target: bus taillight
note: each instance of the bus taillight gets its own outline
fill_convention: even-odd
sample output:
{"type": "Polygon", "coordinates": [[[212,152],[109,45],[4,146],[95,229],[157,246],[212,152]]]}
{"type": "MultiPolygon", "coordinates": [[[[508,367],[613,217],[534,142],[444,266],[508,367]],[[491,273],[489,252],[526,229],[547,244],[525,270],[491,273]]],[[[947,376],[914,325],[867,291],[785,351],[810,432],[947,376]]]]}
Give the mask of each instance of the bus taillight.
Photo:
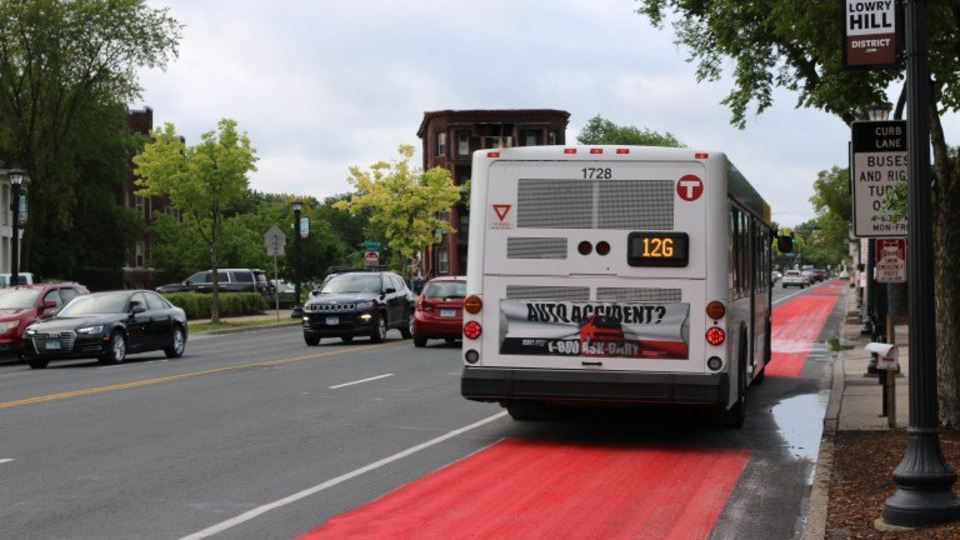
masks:
{"type": "Polygon", "coordinates": [[[575,148],[565,148],[564,150],[564,154],[575,154],[577,153],[577,149],[575,148]]]}
{"type": "Polygon", "coordinates": [[[723,329],[717,326],[715,326],[708,329],[705,335],[705,339],[709,344],[714,346],[718,346],[723,344],[725,340],[725,333],[723,329]]]}
{"type": "Polygon", "coordinates": [[[609,254],[611,248],[609,243],[605,241],[599,241],[596,246],[596,251],[598,255],[605,256],[609,254]]]}
{"type": "Polygon", "coordinates": [[[587,241],[581,241],[578,245],[578,251],[580,254],[585,256],[590,254],[592,252],[593,248],[591,243],[587,241]]]}
{"type": "Polygon", "coordinates": [[[715,300],[708,303],[706,309],[706,313],[711,319],[718,320],[724,317],[725,313],[725,305],[720,301],[715,300]]]}
{"type": "Polygon", "coordinates": [[[482,327],[478,322],[474,321],[469,321],[463,328],[463,333],[464,337],[474,340],[479,338],[482,332],[482,327]]]}
{"type": "Polygon", "coordinates": [[[482,310],[483,304],[482,300],[480,296],[474,295],[469,295],[464,301],[464,310],[471,314],[477,314],[482,310]]]}
{"type": "Polygon", "coordinates": [[[619,148],[615,151],[618,155],[622,155],[629,154],[630,152],[629,148],[619,148]]]}
{"type": "Polygon", "coordinates": [[[603,154],[603,149],[601,148],[591,148],[590,151],[590,153],[595,155],[602,154],[603,154]]]}

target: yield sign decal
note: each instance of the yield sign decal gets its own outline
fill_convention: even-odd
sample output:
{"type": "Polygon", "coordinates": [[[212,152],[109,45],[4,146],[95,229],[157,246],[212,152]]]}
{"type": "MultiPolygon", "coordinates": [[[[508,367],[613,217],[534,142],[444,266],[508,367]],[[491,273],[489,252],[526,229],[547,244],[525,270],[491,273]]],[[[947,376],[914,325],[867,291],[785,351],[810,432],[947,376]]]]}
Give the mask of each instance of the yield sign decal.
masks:
{"type": "Polygon", "coordinates": [[[500,222],[504,221],[512,206],[513,205],[507,204],[492,204],[493,208],[500,222]]]}

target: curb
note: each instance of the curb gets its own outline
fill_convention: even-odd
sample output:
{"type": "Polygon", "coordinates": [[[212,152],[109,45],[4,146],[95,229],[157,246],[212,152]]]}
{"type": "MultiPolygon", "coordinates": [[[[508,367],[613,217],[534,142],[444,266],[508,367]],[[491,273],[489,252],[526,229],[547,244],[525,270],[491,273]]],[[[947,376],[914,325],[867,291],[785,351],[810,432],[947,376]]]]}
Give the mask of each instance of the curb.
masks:
{"type": "Polygon", "coordinates": [[[293,321],[277,323],[273,320],[264,325],[248,326],[237,328],[232,328],[206,331],[189,334],[191,339],[197,339],[206,336],[216,336],[254,332],[287,327],[299,326],[303,323],[299,321],[293,321]]]}
{"type": "MultiPolygon", "coordinates": [[[[822,540],[826,537],[827,511],[835,447],[834,440],[839,428],[839,420],[845,386],[845,356],[841,350],[835,358],[830,373],[830,394],[823,423],[823,429],[808,506],[802,540],[822,540]]],[[[845,290],[843,297],[844,305],[849,291],[845,290]]],[[[841,318],[840,327],[844,327],[845,321],[841,318]]]]}

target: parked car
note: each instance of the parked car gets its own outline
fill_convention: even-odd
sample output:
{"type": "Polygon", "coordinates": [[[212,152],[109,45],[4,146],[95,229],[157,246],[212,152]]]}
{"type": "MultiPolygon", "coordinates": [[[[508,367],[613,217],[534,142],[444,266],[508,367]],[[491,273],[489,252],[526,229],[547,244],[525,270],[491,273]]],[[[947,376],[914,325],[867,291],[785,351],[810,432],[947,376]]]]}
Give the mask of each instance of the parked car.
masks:
{"type": "MultiPolygon", "coordinates": [[[[217,270],[218,283],[219,292],[258,292],[265,296],[268,300],[272,299],[273,291],[264,271],[257,269],[237,269],[229,268],[217,270]]],[[[165,293],[184,292],[200,292],[211,293],[213,286],[211,269],[195,273],[182,282],[164,285],[156,288],[157,292],[165,293]]]]}
{"type": "Polygon", "coordinates": [[[784,273],[782,280],[782,287],[786,288],[789,286],[796,286],[804,289],[809,283],[809,279],[802,272],[795,270],[789,270],[784,273]]]}
{"type": "Polygon", "coordinates": [[[50,317],[65,304],[77,296],[90,294],[83,285],[72,283],[60,283],[25,285],[0,289],[0,353],[10,352],[15,353],[20,351],[23,332],[32,322],[50,317]]]}
{"type": "Polygon", "coordinates": [[[22,342],[23,355],[32,369],[43,369],[53,360],[84,358],[97,358],[103,364],[120,364],[131,354],[162,350],[168,358],[177,358],[183,355],[188,333],[187,319],[184,311],[153,291],[125,290],[89,294],[75,298],[48,319],[35,322],[26,328],[22,342]]]}
{"type": "Polygon", "coordinates": [[[412,337],[411,322],[415,299],[400,276],[392,272],[348,272],[327,276],[319,290],[312,291],[304,306],[303,325],[304,339],[307,345],[317,345],[323,337],[337,337],[349,343],[355,336],[369,336],[374,343],[383,342],[389,329],[398,329],[405,340],[412,337]]]}
{"type": "Polygon", "coordinates": [[[273,308],[278,305],[282,309],[289,309],[295,306],[297,303],[295,285],[279,280],[270,280],[272,293],[269,299],[269,306],[273,308]]]}
{"type": "Polygon", "coordinates": [[[417,300],[413,323],[413,342],[416,347],[424,347],[429,339],[445,339],[448,343],[462,338],[463,305],[466,294],[466,276],[449,276],[435,278],[427,282],[417,300]]]}
{"type": "Polygon", "coordinates": [[[781,279],[782,279],[783,275],[782,273],[776,270],[773,270],[771,276],[771,283],[776,283],[781,279]]]}
{"type": "MultiPolygon", "coordinates": [[[[17,281],[19,285],[27,285],[35,283],[35,279],[33,274],[29,272],[19,272],[17,281]]],[[[12,274],[8,273],[0,273],[0,287],[5,287],[13,284],[11,283],[12,279],[12,274]]]]}

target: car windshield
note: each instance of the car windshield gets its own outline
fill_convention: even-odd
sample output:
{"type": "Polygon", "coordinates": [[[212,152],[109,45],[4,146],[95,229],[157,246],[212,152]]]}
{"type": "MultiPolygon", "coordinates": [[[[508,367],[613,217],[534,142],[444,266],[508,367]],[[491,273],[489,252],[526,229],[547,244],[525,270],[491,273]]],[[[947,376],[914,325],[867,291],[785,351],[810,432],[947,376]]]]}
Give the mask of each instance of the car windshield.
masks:
{"type": "Polygon", "coordinates": [[[82,316],[92,314],[119,313],[124,313],[126,310],[128,295],[127,293],[119,293],[117,294],[89,295],[78,297],[73,300],[69,303],[58,313],[57,317],[67,317],[82,316]]]}
{"type": "Polygon", "coordinates": [[[355,275],[346,274],[335,276],[324,284],[320,294],[364,293],[380,293],[380,278],[378,274],[364,275],[355,275]]]}
{"type": "Polygon", "coordinates": [[[424,296],[430,298],[462,298],[466,296],[466,283],[461,281],[455,282],[436,282],[428,284],[424,292],[424,296]]]}
{"type": "Polygon", "coordinates": [[[19,289],[17,290],[11,290],[0,293],[0,309],[26,309],[34,306],[37,298],[42,290],[38,289],[19,289]]]}

